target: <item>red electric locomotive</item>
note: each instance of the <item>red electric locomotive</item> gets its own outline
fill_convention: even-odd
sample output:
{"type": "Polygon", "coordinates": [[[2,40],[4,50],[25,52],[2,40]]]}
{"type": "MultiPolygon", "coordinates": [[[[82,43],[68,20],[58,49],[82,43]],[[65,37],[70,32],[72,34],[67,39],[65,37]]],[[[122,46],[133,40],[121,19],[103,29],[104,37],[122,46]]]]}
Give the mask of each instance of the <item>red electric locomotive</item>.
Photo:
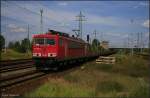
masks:
{"type": "Polygon", "coordinates": [[[50,29],[47,33],[43,34],[37,34],[33,35],[33,42],[32,49],[33,61],[35,62],[36,66],[37,69],[44,70],[48,70],[54,68],[56,68],[55,69],[59,67],[59,65],[63,65],[63,63],[68,63],[75,62],[79,61],[86,60],[90,57],[94,57],[98,55],[94,54],[93,54],[89,52],[88,44],[84,41],[81,39],[73,37],[70,37],[68,34],[57,31],[51,30],[50,29]]]}

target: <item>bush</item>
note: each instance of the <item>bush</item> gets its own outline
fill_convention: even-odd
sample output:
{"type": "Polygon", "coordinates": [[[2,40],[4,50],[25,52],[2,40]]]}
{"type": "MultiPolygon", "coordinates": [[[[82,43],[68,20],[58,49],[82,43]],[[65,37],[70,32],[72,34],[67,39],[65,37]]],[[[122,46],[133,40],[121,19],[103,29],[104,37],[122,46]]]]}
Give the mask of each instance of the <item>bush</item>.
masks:
{"type": "Polygon", "coordinates": [[[95,70],[104,71],[108,72],[112,70],[113,65],[111,64],[96,64],[92,66],[91,67],[95,70]],[[94,67],[93,68],[93,66],[94,66],[94,67]]]}
{"type": "Polygon", "coordinates": [[[113,68],[113,72],[116,72],[129,75],[134,77],[147,76],[149,75],[150,71],[148,67],[148,65],[147,61],[141,58],[139,58],[135,56],[130,56],[124,55],[126,56],[117,56],[116,59],[117,59],[117,63],[113,68]]]}
{"type": "Polygon", "coordinates": [[[0,33],[0,51],[2,51],[2,50],[5,46],[5,39],[0,33]]]}
{"type": "Polygon", "coordinates": [[[76,85],[65,83],[64,84],[60,82],[56,82],[55,80],[55,83],[50,82],[45,84],[40,87],[35,91],[31,93],[25,94],[25,97],[35,97],[33,98],[38,97],[44,97],[42,96],[47,97],[53,97],[51,98],[58,97],[69,97],[67,98],[74,97],[80,97],[78,96],[82,97],[86,97],[94,95],[93,94],[91,91],[91,89],[89,89],[81,87],[77,87],[77,85],[76,85]]]}
{"type": "Polygon", "coordinates": [[[137,86],[137,88],[130,93],[130,97],[139,98],[150,98],[150,87],[146,85],[139,85],[141,86],[137,86]]]}
{"type": "Polygon", "coordinates": [[[29,40],[26,38],[22,40],[21,43],[18,41],[17,41],[13,43],[14,42],[9,42],[8,48],[9,46],[9,48],[21,53],[24,53],[28,51],[26,50],[31,50],[31,45],[30,40],[29,40]]]}
{"type": "Polygon", "coordinates": [[[101,82],[98,82],[95,89],[95,93],[97,94],[99,92],[105,93],[112,92],[116,91],[117,92],[123,91],[123,86],[117,82],[115,81],[105,81],[101,82]]]}
{"type": "Polygon", "coordinates": [[[65,74],[64,79],[70,82],[78,82],[79,81],[79,77],[77,76],[70,75],[66,75],[65,74]]]}

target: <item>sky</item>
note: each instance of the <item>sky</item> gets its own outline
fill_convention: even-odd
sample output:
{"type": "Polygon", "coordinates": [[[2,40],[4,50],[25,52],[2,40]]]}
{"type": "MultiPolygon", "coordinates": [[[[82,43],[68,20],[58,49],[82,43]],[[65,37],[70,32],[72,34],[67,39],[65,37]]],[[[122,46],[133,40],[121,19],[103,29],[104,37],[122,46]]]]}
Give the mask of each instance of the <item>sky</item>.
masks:
{"type": "Polygon", "coordinates": [[[28,27],[29,24],[30,39],[32,40],[32,35],[35,34],[41,33],[40,26],[40,9],[43,9],[43,32],[47,32],[49,28],[50,29],[65,32],[71,35],[76,34],[71,30],[76,29],[78,29],[78,24],[77,17],[81,11],[84,16],[85,21],[83,21],[82,29],[83,33],[82,35],[84,40],[86,40],[87,33],[88,35],[89,33],[91,40],[95,38],[94,31],[95,29],[97,33],[96,38],[100,41],[104,40],[109,41],[110,47],[132,47],[136,45],[138,37],[138,33],[142,35],[139,39],[140,41],[140,45],[146,47],[148,46],[149,34],[149,2],[147,1],[2,1],[1,4],[1,32],[4,37],[5,37],[7,45],[10,41],[19,41],[27,37],[28,27]]]}

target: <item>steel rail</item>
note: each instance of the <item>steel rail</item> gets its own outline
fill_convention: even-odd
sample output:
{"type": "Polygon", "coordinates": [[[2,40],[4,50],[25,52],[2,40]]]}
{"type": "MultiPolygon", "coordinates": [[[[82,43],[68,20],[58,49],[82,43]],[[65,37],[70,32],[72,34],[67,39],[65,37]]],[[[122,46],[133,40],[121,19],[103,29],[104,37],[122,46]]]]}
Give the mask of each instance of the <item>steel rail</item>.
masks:
{"type": "Polygon", "coordinates": [[[24,64],[22,65],[21,65],[13,67],[4,68],[0,69],[0,73],[8,72],[13,71],[17,71],[18,70],[30,68],[34,67],[33,64],[24,64]]]}
{"type": "Polygon", "coordinates": [[[30,71],[32,72],[28,72],[17,75],[12,76],[5,78],[7,77],[0,79],[1,81],[0,88],[3,88],[18,84],[19,83],[25,82],[25,81],[37,78],[38,77],[45,75],[45,73],[34,71],[30,71]]]}

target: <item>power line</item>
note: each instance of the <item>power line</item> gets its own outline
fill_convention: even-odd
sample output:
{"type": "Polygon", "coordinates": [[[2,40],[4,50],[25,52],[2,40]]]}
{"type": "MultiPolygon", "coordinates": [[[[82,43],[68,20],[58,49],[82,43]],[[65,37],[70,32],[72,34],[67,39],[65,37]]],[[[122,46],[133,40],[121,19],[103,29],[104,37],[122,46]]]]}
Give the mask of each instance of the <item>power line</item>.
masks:
{"type": "Polygon", "coordinates": [[[140,45],[140,33],[138,31],[137,43],[137,49],[139,53],[140,45]]]}
{"type": "Polygon", "coordinates": [[[93,33],[95,36],[95,40],[96,38],[96,36],[98,33],[95,29],[93,33]]]}
{"type": "MultiPolygon", "coordinates": [[[[131,47],[131,55],[135,54],[132,52],[134,52],[133,49],[134,45],[133,47],[133,38],[132,40],[133,34],[131,32],[131,44],[132,42],[131,47]]],[[[134,21],[133,19],[130,20],[131,24],[132,25],[133,25],[134,21]]]]}
{"type": "Polygon", "coordinates": [[[129,35],[128,33],[127,40],[127,46],[129,49],[129,35]]]}
{"type": "Polygon", "coordinates": [[[29,25],[28,23],[28,32],[27,37],[28,41],[27,39],[28,43],[27,41],[28,44],[27,49],[27,53],[29,54],[30,42],[30,38],[29,40],[30,33],[29,35],[30,31],[29,28],[30,30],[29,25]]]}
{"type": "Polygon", "coordinates": [[[41,21],[40,20],[41,26],[40,24],[41,32],[42,34],[43,32],[43,22],[42,17],[43,19],[42,13],[43,15],[43,9],[40,9],[41,21]]]}
{"type": "Polygon", "coordinates": [[[84,19],[82,18],[86,16],[83,16],[81,10],[80,13],[78,16],[75,16],[79,18],[75,21],[79,21],[79,35],[82,40],[82,22],[87,20],[84,19]]]}
{"type": "Polygon", "coordinates": [[[29,41],[29,31],[30,33],[29,28],[29,23],[28,26],[28,32],[27,37],[29,41]]]}
{"type": "Polygon", "coordinates": [[[78,29],[74,29],[71,31],[75,32],[77,39],[79,36],[79,30],[78,29]],[[77,34],[77,32],[78,32],[78,33],[77,34]]]}
{"type": "Polygon", "coordinates": [[[101,43],[103,40],[103,32],[101,32],[100,37],[101,43]]]}
{"type": "Polygon", "coordinates": [[[143,38],[143,33],[141,31],[140,35],[141,39],[140,43],[141,45],[141,49],[140,51],[142,54],[144,46],[143,43],[144,45],[143,38]]]}
{"type": "MultiPolygon", "coordinates": [[[[40,13],[33,11],[25,7],[23,7],[15,3],[12,4],[20,8],[21,9],[29,12],[37,15],[41,15],[40,13]]],[[[57,27],[54,25],[45,25],[48,26],[52,26],[57,27]]],[[[45,17],[47,17],[42,14],[42,18],[45,17]]],[[[33,24],[31,24],[35,26],[37,25],[33,24]]],[[[9,3],[7,1],[4,2],[9,3]]],[[[66,28],[68,28],[67,26],[66,28]]],[[[59,24],[60,24],[60,23],[59,22],[59,24]]],[[[58,27],[59,27],[59,26],[58,25],[58,27]]],[[[42,30],[41,29],[41,31],[42,31],[42,30]]]]}
{"type": "Polygon", "coordinates": [[[150,30],[149,32],[149,37],[148,44],[149,54],[150,52],[150,30]]]}
{"type": "Polygon", "coordinates": [[[134,46],[133,33],[131,33],[131,55],[135,54],[134,53],[134,49],[133,51],[134,46]]]}

